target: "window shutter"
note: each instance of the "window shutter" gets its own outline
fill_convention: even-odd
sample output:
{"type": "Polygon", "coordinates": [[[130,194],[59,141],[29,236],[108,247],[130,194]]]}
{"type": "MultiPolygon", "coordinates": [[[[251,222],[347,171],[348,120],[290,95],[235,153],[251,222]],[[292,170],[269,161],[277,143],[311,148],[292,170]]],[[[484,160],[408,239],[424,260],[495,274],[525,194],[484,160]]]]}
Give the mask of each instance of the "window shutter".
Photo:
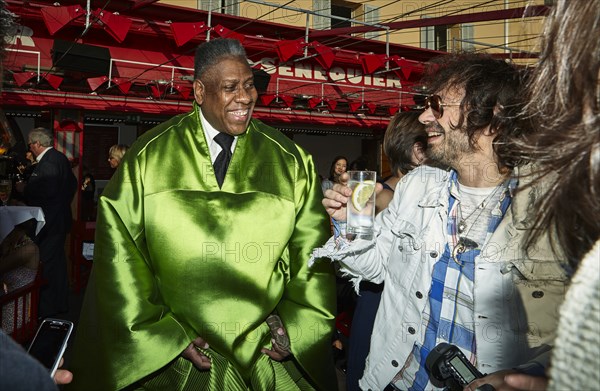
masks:
{"type": "MultiPolygon", "coordinates": [[[[375,24],[380,22],[379,12],[379,8],[364,4],[364,22],[371,23],[375,24]]],[[[375,39],[381,36],[382,31],[374,31],[365,33],[365,38],[370,39],[375,39]]]]}
{"type": "MultiPolygon", "coordinates": [[[[313,0],[313,11],[318,13],[322,15],[331,15],[331,0],[313,0]]],[[[331,27],[331,19],[326,16],[313,15],[313,29],[326,29],[331,27]]]]}
{"type": "Polygon", "coordinates": [[[464,51],[474,51],[475,47],[473,43],[471,42],[464,42],[467,41],[473,41],[474,37],[474,25],[472,24],[462,24],[461,27],[461,46],[464,51]]]}
{"type": "MultiPolygon", "coordinates": [[[[425,26],[420,29],[421,48],[431,49],[435,49],[434,28],[434,26],[425,26]]],[[[422,16],[422,20],[423,19],[431,18],[431,16],[422,16]]]]}
{"type": "Polygon", "coordinates": [[[239,16],[239,7],[240,1],[236,0],[225,0],[224,4],[225,8],[225,13],[230,15],[239,16]]]}
{"type": "Polygon", "coordinates": [[[219,12],[220,4],[220,0],[198,0],[197,5],[198,5],[198,9],[208,11],[213,10],[213,12],[219,12]]]}

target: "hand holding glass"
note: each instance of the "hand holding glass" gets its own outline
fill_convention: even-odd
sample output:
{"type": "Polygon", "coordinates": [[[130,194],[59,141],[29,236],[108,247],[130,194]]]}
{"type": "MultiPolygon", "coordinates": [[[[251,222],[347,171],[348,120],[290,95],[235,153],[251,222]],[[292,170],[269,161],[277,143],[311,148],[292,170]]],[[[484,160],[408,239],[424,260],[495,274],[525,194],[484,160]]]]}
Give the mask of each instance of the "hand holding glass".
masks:
{"type": "Polygon", "coordinates": [[[376,172],[372,171],[348,171],[349,178],[348,183],[348,187],[352,190],[352,194],[349,199],[347,205],[347,219],[346,224],[347,240],[359,239],[372,240],[374,231],[375,205],[375,194],[376,172]]]}

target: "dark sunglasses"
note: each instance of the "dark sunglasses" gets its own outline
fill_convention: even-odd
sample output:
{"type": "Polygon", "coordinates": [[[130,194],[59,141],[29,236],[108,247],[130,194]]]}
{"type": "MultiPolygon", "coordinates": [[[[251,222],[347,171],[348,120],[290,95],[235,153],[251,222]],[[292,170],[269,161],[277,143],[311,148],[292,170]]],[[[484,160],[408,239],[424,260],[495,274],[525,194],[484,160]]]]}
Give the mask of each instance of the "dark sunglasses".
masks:
{"type": "Polygon", "coordinates": [[[442,118],[444,112],[443,107],[446,106],[460,106],[460,103],[442,103],[442,98],[438,95],[434,94],[429,96],[425,98],[424,104],[425,104],[424,110],[431,108],[433,114],[436,119],[442,118]]]}

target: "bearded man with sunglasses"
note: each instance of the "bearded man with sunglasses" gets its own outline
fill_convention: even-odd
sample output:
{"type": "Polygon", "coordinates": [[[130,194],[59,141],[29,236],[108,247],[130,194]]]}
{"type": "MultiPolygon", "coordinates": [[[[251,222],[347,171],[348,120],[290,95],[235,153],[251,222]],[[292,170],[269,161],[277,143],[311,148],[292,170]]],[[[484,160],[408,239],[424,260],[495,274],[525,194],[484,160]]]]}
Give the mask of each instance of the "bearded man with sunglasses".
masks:
{"type": "MultiPolygon", "coordinates": [[[[430,379],[425,363],[429,353],[441,342],[457,345],[470,361],[486,376],[484,381],[497,389],[505,389],[504,376],[518,371],[533,374],[545,373],[557,322],[557,309],[566,289],[566,276],[553,252],[547,236],[541,236],[534,251],[524,252],[524,234],[535,218],[527,214],[530,203],[535,201],[540,189],[526,184],[527,176],[508,156],[512,156],[508,142],[525,134],[528,130],[519,119],[522,76],[513,65],[484,55],[463,54],[447,56],[433,63],[424,81],[429,92],[420,121],[425,124],[428,137],[427,156],[450,169],[418,167],[402,179],[388,208],[377,216],[375,240],[370,241],[333,238],[323,247],[314,251],[314,257],[329,257],[340,262],[341,270],[351,276],[356,285],[363,279],[385,284],[371,339],[371,349],[360,385],[363,390],[430,390],[444,385],[430,379]]],[[[345,220],[347,202],[352,192],[343,182],[325,193],[323,204],[330,215],[338,222],[345,220]]]]}

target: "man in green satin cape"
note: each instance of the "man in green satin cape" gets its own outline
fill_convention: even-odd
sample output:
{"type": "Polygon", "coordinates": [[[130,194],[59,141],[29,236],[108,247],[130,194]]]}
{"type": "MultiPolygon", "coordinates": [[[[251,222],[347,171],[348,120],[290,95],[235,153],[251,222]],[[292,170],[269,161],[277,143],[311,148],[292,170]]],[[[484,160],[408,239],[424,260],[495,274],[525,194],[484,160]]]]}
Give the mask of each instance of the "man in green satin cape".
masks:
{"type": "Polygon", "coordinates": [[[132,146],[100,198],[95,243],[94,265],[77,330],[72,367],[74,375],[73,390],[145,389],[150,390],[336,390],[330,344],[335,310],[334,276],[329,266],[308,270],[307,261],[313,248],[324,243],[328,235],[328,217],[322,212],[320,185],[311,156],[282,134],[251,117],[257,95],[244,50],[237,40],[217,39],[200,45],[195,56],[194,107],[191,112],[175,117],[142,135],[132,146]],[[271,313],[279,314],[291,342],[291,356],[286,358],[272,343],[266,319],[271,313]],[[221,132],[234,136],[230,163],[220,187],[212,165],[224,149],[212,138],[221,132]]]}

